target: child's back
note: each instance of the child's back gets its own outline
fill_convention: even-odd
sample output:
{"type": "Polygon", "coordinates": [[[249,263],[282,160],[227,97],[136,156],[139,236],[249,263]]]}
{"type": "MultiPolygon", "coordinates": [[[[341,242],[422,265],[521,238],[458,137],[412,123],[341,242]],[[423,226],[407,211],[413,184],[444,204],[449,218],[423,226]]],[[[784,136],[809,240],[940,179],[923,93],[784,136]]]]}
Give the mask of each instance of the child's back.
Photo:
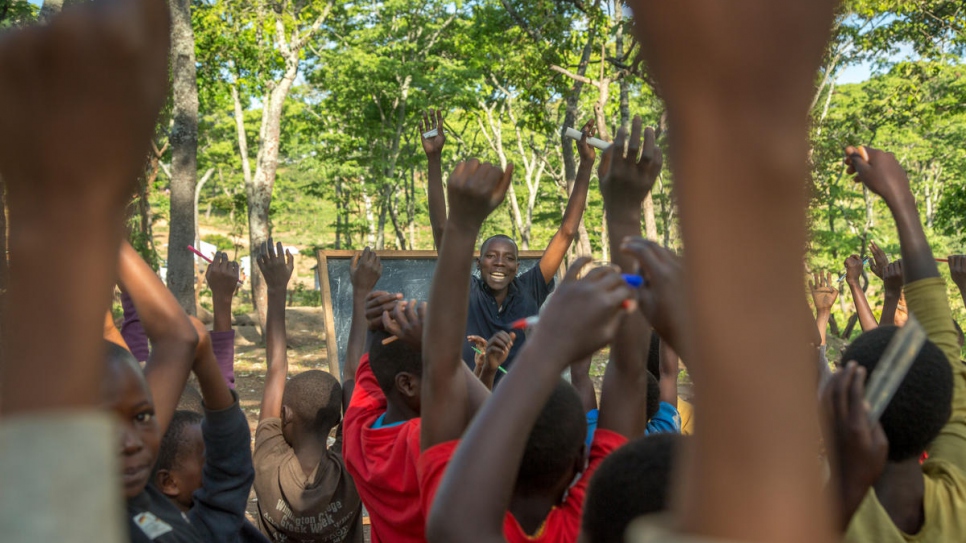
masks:
{"type": "MultiPolygon", "coordinates": [[[[324,451],[317,463],[308,470],[302,464],[295,448],[286,438],[285,427],[292,423],[282,418],[268,418],[261,421],[256,430],[254,453],[255,475],[255,491],[258,498],[258,524],[261,531],[276,541],[335,541],[362,542],[361,503],[352,480],[345,468],[341,455],[341,430],[335,444],[324,451]]],[[[338,420],[341,407],[341,389],[334,377],[322,371],[314,370],[297,375],[286,384],[286,399],[292,395],[290,412],[298,419],[302,409],[316,413],[316,417],[322,419],[327,412],[330,418],[327,423],[319,421],[324,426],[338,420]]],[[[324,440],[328,434],[326,430],[320,437],[324,440]]],[[[293,443],[305,442],[294,437],[293,443]]]]}

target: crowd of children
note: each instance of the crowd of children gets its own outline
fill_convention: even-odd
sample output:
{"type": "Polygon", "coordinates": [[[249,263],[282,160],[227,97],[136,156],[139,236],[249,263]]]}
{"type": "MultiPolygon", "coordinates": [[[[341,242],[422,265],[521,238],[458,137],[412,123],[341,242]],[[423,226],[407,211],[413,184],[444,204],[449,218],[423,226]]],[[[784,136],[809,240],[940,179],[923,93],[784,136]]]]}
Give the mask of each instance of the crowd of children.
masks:
{"type": "MultiPolygon", "coordinates": [[[[815,315],[806,314],[801,247],[805,245],[807,107],[811,84],[831,27],[835,0],[745,1],[724,11],[714,0],[630,0],[645,58],[667,104],[685,255],[681,257],[641,236],[641,208],[665,160],[653,131],[636,116],[601,155],[597,171],[609,236],[609,266],[578,257],[557,286],[553,280],[578,230],[597,154],[587,142],[595,123],[584,125],[576,182],[559,228],[536,267],[518,276],[517,245],[505,235],[478,241],[482,223],[503,203],[514,171],[468,158],[453,169],[444,189],[440,153],[446,140],[441,112],[429,112],[420,127],[429,164],[429,211],[439,258],[426,302],[376,288],[383,272],[380,257],[368,248],[351,259],[352,319],[342,380],[318,369],[289,376],[284,302],[295,259],[272,241],[252,251],[268,290],[265,329],[267,371],[254,439],[234,388],[231,308],[239,267],[220,252],[206,271],[215,309],[212,331],[188,314],[123,236],[125,206],[165,94],[169,30],[162,0],[100,1],[67,11],[48,25],[0,35],[0,173],[6,186],[10,272],[3,308],[0,378],[0,530],[4,541],[151,542],[365,542],[525,542],[642,543],[655,541],[884,542],[966,541],[966,365],[959,361],[964,337],[950,310],[949,295],[925,235],[907,175],[893,155],[870,147],[844,147],[848,171],[891,209],[902,258],[893,262],[873,243],[871,269],[884,282],[884,308],[877,323],[861,284],[863,261],[853,254],[844,265],[862,331],[829,369],[826,330],[838,291],[830,273],[814,274],[810,283],[815,315]],[[929,336],[879,421],[871,420],[864,386],[899,327],[913,317],[929,336]],[[679,355],[694,379],[694,407],[677,396],[679,355]],[[125,323],[117,331],[107,309],[114,286],[121,289],[125,323]],[[591,358],[605,348],[609,356],[598,394],[590,376],[591,358]],[[513,320],[540,315],[524,329],[510,327],[513,320]],[[55,246],[67,269],[42,248],[55,246]],[[253,516],[246,512],[252,490],[257,504],[253,516]]],[[[966,302],[966,255],[948,257],[951,276],[966,302]]]]}

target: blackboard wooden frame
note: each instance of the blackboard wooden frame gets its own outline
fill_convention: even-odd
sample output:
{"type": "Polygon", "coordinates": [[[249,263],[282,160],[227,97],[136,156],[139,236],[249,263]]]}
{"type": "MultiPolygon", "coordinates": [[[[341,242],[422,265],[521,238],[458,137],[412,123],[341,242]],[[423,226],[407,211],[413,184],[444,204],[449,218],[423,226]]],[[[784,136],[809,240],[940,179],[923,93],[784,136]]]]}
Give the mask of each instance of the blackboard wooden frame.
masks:
{"type": "MultiPolygon", "coordinates": [[[[328,259],[350,259],[361,251],[353,250],[320,250],[316,252],[318,264],[318,273],[322,295],[326,341],[327,359],[330,373],[341,380],[342,377],[338,341],[336,337],[336,331],[331,293],[331,288],[328,265],[328,259]]],[[[435,260],[439,257],[437,251],[429,250],[411,250],[407,251],[391,250],[374,251],[381,259],[386,260],[414,259],[419,260],[435,260]]],[[[540,259],[545,251],[528,251],[519,251],[518,256],[522,259],[540,259]]],[[[479,256],[479,252],[474,252],[474,259],[479,256]]]]}

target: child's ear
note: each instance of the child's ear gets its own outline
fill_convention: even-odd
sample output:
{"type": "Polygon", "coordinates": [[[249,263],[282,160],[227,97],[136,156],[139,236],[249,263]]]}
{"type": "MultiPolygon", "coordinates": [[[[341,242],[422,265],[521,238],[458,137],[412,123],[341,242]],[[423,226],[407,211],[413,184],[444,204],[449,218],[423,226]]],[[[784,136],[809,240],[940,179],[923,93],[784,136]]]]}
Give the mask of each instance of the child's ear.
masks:
{"type": "Polygon", "coordinates": [[[281,421],[283,427],[289,424],[294,421],[294,413],[289,406],[283,405],[281,411],[281,421]]]}
{"type": "Polygon", "coordinates": [[[420,391],[420,378],[408,372],[399,372],[395,378],[395,387],[404,397],[413,398],[419,395],[420,391]]]}
{"type": "Polygon", "coordinates": [[[168,497],[172,499],[177,498],[180,493],[179,487],[177,481],[171,474],[169,470],[158,470],[155,476],[155,484],[159,490],[168,497]]]}

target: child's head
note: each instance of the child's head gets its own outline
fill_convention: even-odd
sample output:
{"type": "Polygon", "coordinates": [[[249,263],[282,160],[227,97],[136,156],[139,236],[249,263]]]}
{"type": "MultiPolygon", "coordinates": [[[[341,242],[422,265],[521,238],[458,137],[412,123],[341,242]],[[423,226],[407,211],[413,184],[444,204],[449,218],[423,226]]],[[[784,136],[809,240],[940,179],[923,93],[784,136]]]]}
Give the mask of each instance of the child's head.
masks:
{"type": "Polygon", "coordinates": [[[373,333],[372,344],[370,348],[370,366],[378,382],[388,401],[395,402],[401,402],[414,412],[419,413],[421,401],[422,354],[419,350],[401,340],[395,340],[384,346],[383,341],[391,335],[382,330],[378,330],[373,333]]]}
{"type": "Polygon", "coordinates": [[[516,480],[515,493],[520,495],[551,494],[561,496],[578,474],[583,470],[585,454],[584,445],[587,434],[586,417],[580,398],[573,386],[561,379],[541,412],[529,436],[516,480]]]}
{"type": "Polygon", "coordinates": [[[162,436],[155,415],[152,394],[134,356],[124,348],[105,340],[107,368],[103,391],[103,398],[107,408],[117,414],[120,422],[121,434],[121,473],[125,496],[128,500],[140,494],[148,483],[153,470],[162,436]]]}
{"type": "Polygon", "coordinates": [[[582,536],[581,541],[588,543],[622,543],[627,526],[637,517],[666,510],[675,454],[683,437],[677,434],[665,433],[644,437],[631,442],[614,452],[602,461],[590,482],[584,504],[581,530],[582,536]]]}
{"type": "MultiPolygon", "coordinates": [[[[918,457],[935,437],[950,418],[953,383],[949,362],[943,351],[928,339],[918,354],[907,375],[881,417],[881,422],[889,444],[889,461],[897,462],[918,457]]],[[[854,360],[871,375],[890,341],[898,330],[897,326],[880,326],[861,335],[847,348],[842,357],[843,362],[854,360]]]]}
{"type": "Polygon", "coordinates": [[[205,453],[205,448],[201,426],[203,415],[190,411],[180,410],[175,412],[171,422],[162,440],[154,476],[155,486],[159,489],[183,511],[189,510],[192,504],[192,493],[201,487],[205,453]]]}
{"type": "Polygon", "coordinates": [[[331,429],[340,422],[342,413],[342,390],[339,381],[329,373],[319,370],[309,370],[294,376],[286,382],[282,400],[282,417],[283,436],[290,445],[300,442],[302,436],[313,437],[319,440],[327,439],[331,429]]]}

